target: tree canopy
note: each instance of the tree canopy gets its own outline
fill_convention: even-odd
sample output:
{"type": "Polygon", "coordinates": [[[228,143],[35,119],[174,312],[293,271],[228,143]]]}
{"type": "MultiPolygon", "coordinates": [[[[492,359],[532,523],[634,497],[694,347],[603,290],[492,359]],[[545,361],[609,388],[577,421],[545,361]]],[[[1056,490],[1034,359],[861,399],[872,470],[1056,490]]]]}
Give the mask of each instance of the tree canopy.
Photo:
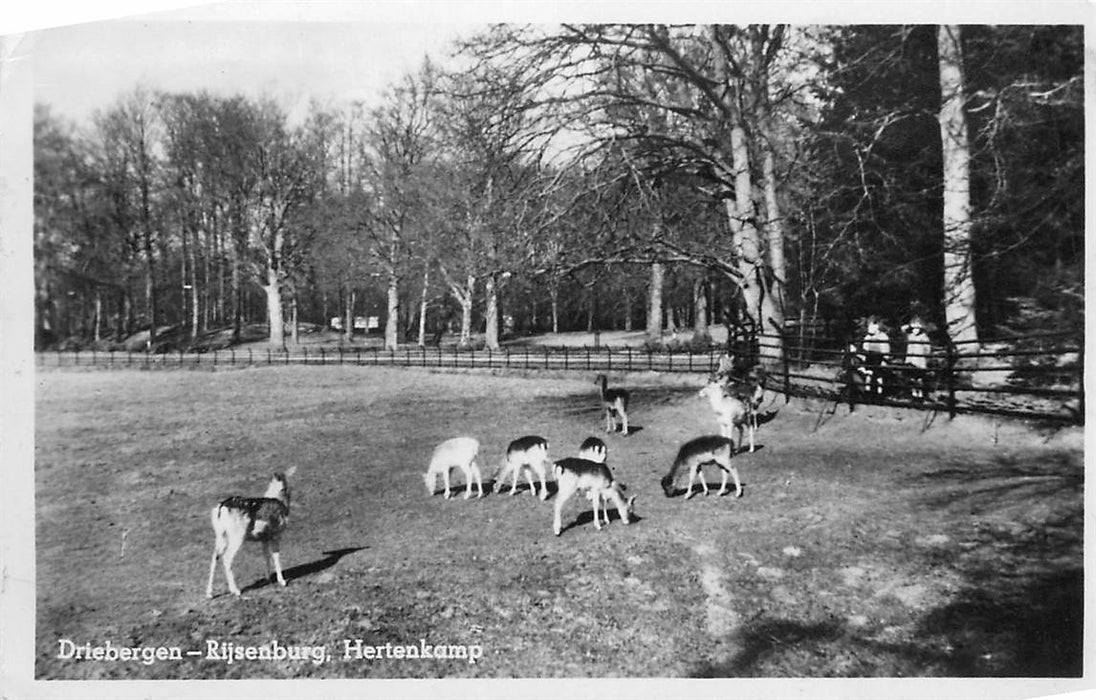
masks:
{"type": "Polygon", "coordinates": [[[915,314],[945,330],[957,282],[947,273],[959,211],[972,294],[966,302],[979,337],[1083,325],[1084,184],[1083,27],[1019,26],[566,25],[529,27],[499,24],[457,43],[448,59],[428,63],[394,83],[377,106],[316,104],[298,120],[273,101],[203,92],[170,94],[136,88],[86,124],[69,124],[43,104],[35,112],[35,247],[37,344],[118,344],[144,328],[153,347],[160,328],[176,327],[192,340],[208,330],[268,322],[271,342],[282,346],[284,324],[378,315],[387,347],[452,329],[465,344],[479,331],[493,347],[508,333],[643,326],[656,342],[666,326],[725,324],[766,332],[823,320],[845,333],[868,314],[900,323],[915,314]],[[960,210],[947,209],[956,186],[968,197],[960,210]]]}

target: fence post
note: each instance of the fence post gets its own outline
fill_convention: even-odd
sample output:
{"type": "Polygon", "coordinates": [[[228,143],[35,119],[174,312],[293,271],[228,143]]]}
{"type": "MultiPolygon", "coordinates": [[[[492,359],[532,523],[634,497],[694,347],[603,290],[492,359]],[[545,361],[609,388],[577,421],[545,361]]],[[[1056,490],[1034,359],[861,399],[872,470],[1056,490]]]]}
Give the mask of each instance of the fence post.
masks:
{"type": "Polygon", "coordinates": [[[590,350],[589,346],[584,346],[586,357],[586,370],[589,371],[591,370],[591,365],[590,350]]]}
{"type": "Polygon", "coordinates": [[[627,348],[627,371],[632,373],[633,369],[633,349],[630,345],[627,348]]]}
{"type": "Polygon", "coordinates": [[[565,344],[564,349],[564,368],[565,370],[569,369],[569,349],[565,344]]]}
{"type": "Polygon", "coordinates": [[[524,369],[527,370],[529,369],[529,352],[528,347],[526,345],[524,355],[524,369]]]}

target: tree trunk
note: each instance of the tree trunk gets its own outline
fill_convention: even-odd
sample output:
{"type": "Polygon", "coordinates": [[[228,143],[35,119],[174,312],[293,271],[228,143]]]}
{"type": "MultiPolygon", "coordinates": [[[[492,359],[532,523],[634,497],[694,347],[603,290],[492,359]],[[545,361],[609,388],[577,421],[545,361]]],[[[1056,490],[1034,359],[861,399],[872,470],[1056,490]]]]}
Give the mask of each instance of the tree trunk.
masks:
{"type": "Polygon", "coordinates": [[[156,321],[157,311],[154,278],[154,268],[151,231],[147,228],[144,235],[145,267],[145,284],[146,306],[148,317],[148,325],[149,333],[147,345],[150,351],[156,340],[156,321]]]}
{"type": "Polygon", "coordinates": [[[664,268],[662,263],[655,262],[651,264],[648,298],[646,333],[648,340],[654,342],[660,342],[662,334],[662,292],[664,276],[664,268]]]}
{"type": "Polygon", "coordinates": [[[344,338],[348,344],[353,342],[353,323],[356,295],[354,290],[348,281],[345,285],[344,303],[345,301],[344,314],[344,338]]]}
{"type": "Polygon", "coordinates": [[[269,342],[272,346],[284,349],[285,345],[283,310],[280,285],[277,270],[271,266],[267,267],[267,284],[261,287],[266,294],[267,316],[269,323],[269,342]]]}
{"type": "Polygon", "coordinates": [[[485,339],[486,347],[492,350],[498,350],[500,346],[499,341],[499,321],[498,296],[494,274],[487,276],[485,283],[485,339]]]}
{"type": "Polygon", "coordinates": [[[718,27],[709,24],[708,30],[709,40],[713,54],[715,75],[721,91],[724,95],[730,141],[732,175],[734,183],[734,200],[727,199],[725,205],[739,277],[738,281],[746,314],[746,323],[760,330],[764,321],[763,299],[764,295],[764,274],[759,233],[754,222],[749,150],[743,118],[737,99],[742,91],[739,78],[733,78],[728,68],[724,51],[724,41],[718,27]]]}
{"type": "Polygon", "coordinates": [[[711,337],[708,325],[707,314],[706,280],[702,277],[694,281],[693,290],[693,308],[694,312],[693,335],[693,340],[697,342],[711,342],[711,337]]]}
{"type": "Polygon", "coordinates": [[[395,350],[398,344],[399,324],[399,277],[393,273],[388,276],[387,297],[387,312],[384,347],[388,350],[395,350]]]}
{"type": "Polygon", "coordinates": [[[559,285],[558,280],[552,280],[549,287],[550,300],[551,304],[552,333],[559,334],[559,285]]]}
{"type": "Polygon", "coordinates": [[[95,341],[98,342],[101,338],[102,303],[101,290],[96,288],[94,300],[94,325],[93,336],[95,341]]]}
{"type": "Polygon", "coordinates": [[[424,271],[423,280],[423,285],[420,300],[418,331],[418,345],[421,349],[425,347],[426,325],[426,320],[428,305],[429,267],[427,266],[424,271]]]}
{"type": "Polygon", "coordinates": [[[468,275],[465,289],[463,289],[451,284],[451,290],[461,306],[461,327],[460,338],[457,344],[461,347],[467,347],[471,342],[472,309],[473,303],[475,282],[476,278],[472,275],[468,275]]]}
{"type": "MultiPolygon", "coordinates": [[[[785,305],[786,261],[784,251],[784,234],[782,218],[776,193],[776,181],[774,156],[766,138],[762,137],[763,147],[763,188],[767,214],[765,223],[768,258],[768,267],[770,272],[769,285],[765,295],[768,304],[763,304],[764,314],[762,333],[772,333],[779,329],[783,329],[785,321],[785,305]]],[[[776,335],[770,345],[781,344],[780,337],[776,335]]]]}
{"type": "Polygon", "coordinates": [[[295,295],[290,299],[291,331],[291,339],[294,345],[299,345],[299,329],[298,306],[296,295],[295,295]]]}
{"type": "Polygon", "coordinates": [[[241,258],[242,254],[238,247],[233,256],[231,276],[231,287],[233,302],[233,343],[239,344],[241,337],[243,306],[244,302],[243,298],[241,262],[241,258]]]}
{"type": "Polygon", "coordinates": [[[938,32],[938,45],[941,97],[939,120],[942,143],[943,169],[943,220],[944,234],[943,257],[945,316],[950,336],[954,342],[973,341],[970,345],[960,346],[960,352],[978,352],[975,343],[978,339],[975,315],[975,291],[972,271],[970,185],[970,153],[967,122],[965,118],[960,26],[956,25],[940,25],[938,32]]]}
{"type": "Polygon", "coordinates": [[[190,247],[188,253],[188,263],[190,271],[191,332],[191,338],[196,338],[202,330],[201,323],[200,302],[197,260],[197,249],[200,241],[197,230],[195,231],[193,243],[190,247]]]}

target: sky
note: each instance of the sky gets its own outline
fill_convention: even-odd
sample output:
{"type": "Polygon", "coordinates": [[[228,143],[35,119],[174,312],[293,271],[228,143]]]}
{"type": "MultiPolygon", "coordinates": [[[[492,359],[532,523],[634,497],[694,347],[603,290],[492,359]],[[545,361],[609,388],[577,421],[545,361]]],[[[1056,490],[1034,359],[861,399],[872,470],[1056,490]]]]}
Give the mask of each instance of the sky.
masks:
{"type": "Polygon", "coordinates": [[[122,94],[141,86],[173,92],[208,90],[216,93],[272,96],[289,109],[303,109],[311,99],[332,103],[376,102],[386,86],[420,67],[427,53],[435,60],[444,57],[452,40],[485,26],[465,16],[439,13],[435,21],[405,19],[387,12],[354,13],[342,18],[320,14],[302,19],[289,13],[260,10],[247,14],[206,9],[176,11],[43,29],[24,38],[33,71],[34,100],[49,104],[55,113],[85,123],[95,111],[107,108],[122,94]]]}
{"type": "Polygon", "coordinates": [[[1025,4],[1001,0],[967,0],[963,3],[802,2],[782,0],[761,3],[738,0],[702,0],[689,2],[597,0],[373,0],[369,2],[342,0],[237,0],[201,5],[175,0],[115,0],[73,3],[56,0],[32,0],[16,11],[0,12],[0,33],[18,37],[13,54],[30,59],[34,100],[49,104],[55,113],[82,123],[138,86],[175,92],[204,90],[220,93],[275,97],[291,112],[304,109],[310,98],[329,103],[378,102],[383,88],[419,67],[426,55],[442,60],[452,39],[482,28],[490,21],[554,22],[564,19],[590,21],[770,21],[774,18],[809,23],[860,21],[936,22],[947,12],[951,22],[1002,22],[1017,12],[1021,21],[1045,22],[1055,7],[1093,7],[1084,1],[1056,0],[1025,4]]]}

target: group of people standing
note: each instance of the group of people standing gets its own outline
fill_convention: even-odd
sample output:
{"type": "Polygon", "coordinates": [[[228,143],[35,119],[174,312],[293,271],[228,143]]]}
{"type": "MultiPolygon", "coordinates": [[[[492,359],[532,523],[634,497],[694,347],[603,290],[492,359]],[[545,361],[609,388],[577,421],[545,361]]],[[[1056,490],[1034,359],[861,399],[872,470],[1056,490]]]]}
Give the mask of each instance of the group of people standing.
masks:
{"type": "Polygon", "coordinates": [[[905,335],[904,358],[899,363],[892,351],[891,337],[884,329],[879,319],[873,316],[868,319],[865,335],[859,344],[852,344],[849,349],[851,366],[847,368],[857,375],[850,378],[850,383],[857,384],[867,393],[881,396],[887,393],[890,380],[897,370],[906,372],[912,398],[919,400],[924,399],[924,380],[928,369],[931,350],[931,342],[921,319],[916,316],[900,328],[905,335]]]}

